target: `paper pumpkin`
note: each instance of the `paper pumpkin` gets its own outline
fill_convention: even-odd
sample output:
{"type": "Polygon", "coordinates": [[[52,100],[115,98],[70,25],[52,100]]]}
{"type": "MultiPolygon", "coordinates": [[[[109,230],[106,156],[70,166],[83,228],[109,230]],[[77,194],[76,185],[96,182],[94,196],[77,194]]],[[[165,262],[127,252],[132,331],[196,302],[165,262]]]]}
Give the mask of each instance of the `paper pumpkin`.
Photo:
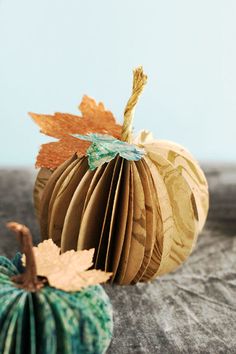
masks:
{"type": "MultiPolygon", "coordinates": [[[[18,232],[21,238],[21,242],[26,253],[26,272],[22,273],[22,266],[19,267],[19,254],[13,262],[5,257],[0,257],[0,352],[5,354],[12,353],[40,353],[44,354],[71,353],[105,353],[111,339],[113,326],[111,305],[107,295],[100,285],[90,286],[81,291],[67,292],[50,286],[45,278],[36,277],[34,260],[32,256],[32,250],[27,229],[19,225],[10,224],[10,228],[18,232]]],[[[37,251],[42,255],[41,245],[37,251]]],[[[46,260],[44,256],[44,264],[46,260]]]]}
{"type": "Polygon", "coordinates": [[[35,180],[33,199],[34,197],[34,205],[37,216],[39,217],[38,212],[39,212],[40,204],[40,199],[41,201],[43,191],[46,185],[48,180],[53,172],[53,170],[48,168],[42,167],[39,171],[37,175],[36,182],[35,180]]]}
{"type": "Polygon", "coordinates": [[[184,148],[171,142],[154,140],[151,135],[143,130],[136,139],[132,139],[132,123],[135,106],[146,82],[146,77],[140,67],[134,71],[133,91],[125,110],[121,135],[114,138],[91,132],[84,136],[73,134],[73,138],[83,139],[92,143],[85,154],[77,153],[62,163],[51,175],[41,193],[41,199],[37,202],[39,206],[39,219],[43,239],[52,238],[54,242],[61,246],[63,252],[73,249],[95,248],[95,266],[113,273],[112,281],[122,284],[127,284],[149,280],[173,270],[186,260],[195,245],[197,237],[205,222],[208,210],[208,189],[206,179],[196,160],[184,148]]]}

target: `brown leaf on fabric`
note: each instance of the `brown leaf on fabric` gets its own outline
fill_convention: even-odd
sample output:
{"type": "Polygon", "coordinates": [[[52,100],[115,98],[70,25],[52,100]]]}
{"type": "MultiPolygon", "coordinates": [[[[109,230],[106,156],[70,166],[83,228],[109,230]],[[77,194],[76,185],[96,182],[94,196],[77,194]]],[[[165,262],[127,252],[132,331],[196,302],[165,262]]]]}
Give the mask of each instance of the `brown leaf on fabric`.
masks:
{"type": "Polygon", "coordinates": [[[78,116],[65,113],[56,113],[53,115],[49,115],[30,113],[29,114],[40,128],[40,131],[46,135],[59,139],[60,141],[43,144],[40,149],[36,162],[36,167],[44,167],[54,169],[74,154],[84,155],[90,143],[75,138],[70,134],[79,134],[98,133],[111,135],[119,139],[121,136],[122,127],[116,121],[112,113],[106,109],[102,103],[97,103],[91,98],[87,96],[84,96],[80,105],[79,108],[83,116],[78,116]]]}
{"type": "MultiPolygon", "coordinates": [[[[50,286],[66,291],[78,291],[88,286],[103,283],[107,281],[111,277],[112,273],[108,273],[98,270],[88,270],[93,264],[94,249],[79,251],[75,251],[73,250],[60,254],[60,248],[55,245],[51,239],[41,242],[37,247],[33,247],[37,271],[37,275],[40,276],[46,277],[50,286]]],[[[25,264],[25,256],[23,256],[23,264],[25,264]]]]}

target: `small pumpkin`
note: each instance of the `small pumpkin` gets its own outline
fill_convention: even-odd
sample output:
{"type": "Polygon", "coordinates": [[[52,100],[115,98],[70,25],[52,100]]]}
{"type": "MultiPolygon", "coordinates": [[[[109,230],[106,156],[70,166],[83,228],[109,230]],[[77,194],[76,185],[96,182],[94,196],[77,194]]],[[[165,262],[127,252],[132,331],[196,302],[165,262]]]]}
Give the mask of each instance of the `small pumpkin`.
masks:
{"type": "MultiPolygon", "coordinates": [[[[13,262],[5,257],[0,257],[0,352],[5,354],[16,353],[40,353],[44,354],[71,353],[104,353],[110,343],[112,334],[112,309],[107,295],[100,285],[90,286],[80,291],[67,292],[50,286],[46,278],[36,276],[36,265],[33,253],[31,237],[27,228],[15,223],[11,223],[7,226],[19,234],[21,243],[26,257],[26,269],[23,274],[19,254],[13,262]]],[[[44,264],[54,260],[44,258],[44,264]]],[[[38,253],[46,245],[40,244],[38,253]]]]}
{"type": "Polygon", "coordinates": [[[120,139],[97,134],[85,136],[77,135],[79,139],[93,142],[84,156],[74,155],[59,166],[48,179],[37,203],[39,207],[39,219],[43,239],[51,238],[62,247],[62,252],[73,249],[95,248],[95,267],[113,272],[112,281],[122,284],[127,284],[150,280],[158,276],[174,270],[187,259],[193,248],[206,219],[209,201],[207,181],[197,161],[182,147],[171,142],[154,140],[151,135],[143,130],[136,139],[132,139],[132,123],[135,106],[146,82],[142,67],[134,71],[133,91],[125,109],[124,122],[120,139]]]}

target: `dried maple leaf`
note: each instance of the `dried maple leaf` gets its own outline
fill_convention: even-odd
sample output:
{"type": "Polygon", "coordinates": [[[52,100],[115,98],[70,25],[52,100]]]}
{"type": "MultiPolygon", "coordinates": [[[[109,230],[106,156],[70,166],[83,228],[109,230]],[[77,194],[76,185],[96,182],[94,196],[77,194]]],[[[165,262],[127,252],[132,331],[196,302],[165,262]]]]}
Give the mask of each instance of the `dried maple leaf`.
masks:
{"type": "Polygon", "coordinates": [[[36,167],[44,167],[54,169],[66,160],[76,153],[84,155],[90,143],[83,141],[71,136],[71,134],[76,134],[99,133],[112,135],[116,138],[120,138],[122,129],[121,125],[117,124],[113,115],[110,111],[106,110],[102,103],[95,104],[97,103],[91,98],[84,96],[80,105],[79,108],[82,114],[82,117],[65,113],[56,113],[53,115],[48,115],[29,113],[29,114],[41,129],[41,132],[49,136],[59,139],[59,141],[43,144],[40,149],[36,162],[36,167]]]}
{"type": "MultiPolygon", "coordinates": [[[[37,247],[33,247],[37,271],[37,275],[40,276],[46,277],[50,285],[51,286],[66,291],[78,291],[88,286],[102,283],[107,281],[111,277],[112,273],[108,273],[98,270],[88,270],[93,264],[94,249],[79,251],[75,251],[73,250],[60,254],[60,248],[55,245],[51,239],[42,242],[37,247]]],[[[23,256],[23,264],[25,264],[25,256],[23,256]]]]}

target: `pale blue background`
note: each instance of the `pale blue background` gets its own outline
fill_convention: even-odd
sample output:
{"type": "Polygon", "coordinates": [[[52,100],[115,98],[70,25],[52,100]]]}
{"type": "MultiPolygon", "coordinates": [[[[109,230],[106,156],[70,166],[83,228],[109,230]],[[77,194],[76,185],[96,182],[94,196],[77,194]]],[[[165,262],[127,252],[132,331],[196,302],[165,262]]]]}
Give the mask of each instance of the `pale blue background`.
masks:
{"type": "Polygon", "coordinates": [[[201,161],[236,161],[236,1],[222,0],[115,0],[0,0],[0,165],[27,164],[34,164],[34,158],[41,143],[50,140],[40,134],[37,128],[27,115],[28,111],[43,113],[53,113],[54,111],[77,112],[77,105],[84,93],[105,102],[106,106],[114,112],[118,120],[122,121],[123,110],[130,93],[133,67],[142,64],[149,77],[148,85],[136,111],[135,122],[135,131],[145,128],[152,130],[157,138],[173,140],[186,146],[201,161]]]}

